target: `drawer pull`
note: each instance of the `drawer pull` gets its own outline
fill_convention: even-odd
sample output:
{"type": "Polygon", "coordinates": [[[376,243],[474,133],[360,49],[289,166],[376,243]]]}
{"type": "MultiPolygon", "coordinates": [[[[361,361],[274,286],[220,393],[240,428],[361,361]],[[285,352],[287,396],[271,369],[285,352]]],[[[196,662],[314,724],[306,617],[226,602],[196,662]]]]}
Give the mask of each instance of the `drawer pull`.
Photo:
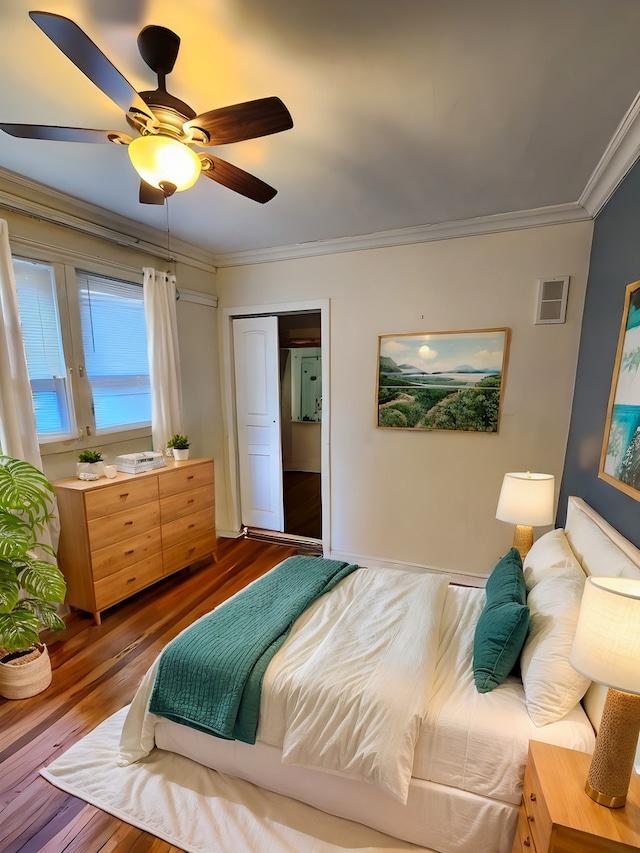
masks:
{"type": "Polygon", "coordinates": [[[536,802],[536,794],[534,793],[530,793],[530,801],[532,802],[536,802]]]}
{"type": "Polygon", "coordinates": [[[189,525],[188,524],[188,529],[193,529],[195,526],[195,524],[193,523],[189,525]]]}
{"type": "Polygon", "coordinates": [[[130,520],[125,522],[124,526],[130,526],[134,524],[133,520],[130,520]]]}
{"type": "Polygon", "coordinates": [[[131,578],[130,577],[127,581],[127,585],[128,584],[135,582],[136,578],[135,576],[131,578]]]}
{"type": "Polygon", "coordinates": [[[533,823],[534,821],[534,817],[529,815],[527,815],[527,820],[528,822],[533,823]]]}
{"type": "Polygon", "coordinates": [[[187,502],[187,504],[192,504],[194,503],[194,499],[189,499],[187,502]]]}
{"type": "Polygon", "coordinates": [[[189,480],[193,479],[194,477],[194,475],[190,475],[186,478],[189,480]]]}
{"type": "Polygon", "coordinates": [[[524,847],[530,847],[531,845],[530,838],[528,837],[524,839],[523,844],[524,847]]]}
{"type": "Polygon", "coordinates": [[[195,547],[191,547],[188,551],[187,553],[189,554],[193,553],[196,549],[195,547]]]}
{"type": "Polygon", "coordinates": [[[134,549],[130,549],[124,552],[125,556],[128,556],[134,553],[134,549]]]}
{"type": "Polygon", "coordinates": [[[121,495],[120,493],[120,498],[123,499],[127,498],[129,495],[129,493],[122,493],[121,495]]]}

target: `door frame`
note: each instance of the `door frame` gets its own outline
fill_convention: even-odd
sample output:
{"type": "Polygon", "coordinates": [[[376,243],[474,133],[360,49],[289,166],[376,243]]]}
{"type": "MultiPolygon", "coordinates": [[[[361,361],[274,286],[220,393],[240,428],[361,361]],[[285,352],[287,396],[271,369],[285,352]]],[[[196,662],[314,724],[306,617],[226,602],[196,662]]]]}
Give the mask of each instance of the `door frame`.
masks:
{"type": "Polygon", "coordinates": [[[233,530],[240,531],[242,526],[240,504],[237,429],[235,401],[235,387],[233,349],[233,319],[251,316],[274,316],[319,311],[321,316],[321,348],[323,393],[322,398],[321,449],[322,543],[324,554],[329,554],[331,549],[331,499],[330,410],[330,299],[319,299],[231,307],[222,309],[221,352],[223,420],[225,436],[225,470],[227,482],[228,517],[233,530]]]}

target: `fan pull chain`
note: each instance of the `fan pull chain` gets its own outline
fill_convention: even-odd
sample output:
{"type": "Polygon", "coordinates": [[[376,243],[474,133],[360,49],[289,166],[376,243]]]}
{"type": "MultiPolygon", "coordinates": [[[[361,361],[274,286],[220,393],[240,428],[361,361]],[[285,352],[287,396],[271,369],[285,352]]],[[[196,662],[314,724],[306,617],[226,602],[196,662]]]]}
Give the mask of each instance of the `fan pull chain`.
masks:
{"type": "Polygon", "coordinates": [[[167,274],[170,274],[171,253],[170,250],[170,236],[169,213],[169,199],[168,196],[165,200],[166,220],[167,246],[167,274]]]}
{"type": "MultiPolygon", "coordinates": [[[[166,220],[167,244],[167,276],[171,276],[171,270],[170,266],[172,261],[170,246],[170,238],[169,215],[169,197],[165,198],[166,220]]],[[[180,292],[176,289],[176,301],[180,300],[180,292]]]]}

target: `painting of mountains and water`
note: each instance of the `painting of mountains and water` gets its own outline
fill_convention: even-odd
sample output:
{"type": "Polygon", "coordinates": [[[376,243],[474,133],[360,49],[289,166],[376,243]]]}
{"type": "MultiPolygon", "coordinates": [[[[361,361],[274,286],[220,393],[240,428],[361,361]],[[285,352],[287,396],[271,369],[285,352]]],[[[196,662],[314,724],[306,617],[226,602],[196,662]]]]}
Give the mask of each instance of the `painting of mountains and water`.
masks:
{"type": "Polygon", "coordinates": [[[387,335],[379,336],[377,427],[398,429],[497,432],[508,347],[509,328],[473,331],[387,335]]]}

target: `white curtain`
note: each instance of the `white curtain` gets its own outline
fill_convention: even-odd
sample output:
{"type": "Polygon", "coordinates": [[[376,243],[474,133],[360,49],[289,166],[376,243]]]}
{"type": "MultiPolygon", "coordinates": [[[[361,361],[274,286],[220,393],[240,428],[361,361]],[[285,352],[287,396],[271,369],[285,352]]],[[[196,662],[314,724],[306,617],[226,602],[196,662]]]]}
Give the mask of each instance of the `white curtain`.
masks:
{"type": "Polygon", "coordinates": [[[42,471],[42,463],[37,434],[35,416],[19,314],[16,288],[6,220],[0,220],[0,306],[2,318],[0,324],[0,443],[4,454],[27,461],[42,471]]]}
{"type": "MultiPolygon", "coordinates": [[[[0,219],[0,436],[0,444],[3,454],[29,462],[42,472],[43,468],[38,439],[35,415],[20,321],[17,294],[10,247],[7,221],[0,219]]],[[[41,542],[58,547],[59,525],[55,500],[52,500],[53,517],[47,529],[40,533],[41,542]]],[[[46,555],[45,559],[51,559],[50,555],[46,555]]]]}
{"type": "Polygon", "coordinates": [[[176,276],[156,271],[152,268],[143,268],[144,280],[143,290],[148,341],[148,352],[151,390],[152,432],[153,450],[165,451],[168,439],[175,433],[183,432],[182,421],[182,396],[176,310],[176,276]]]}

